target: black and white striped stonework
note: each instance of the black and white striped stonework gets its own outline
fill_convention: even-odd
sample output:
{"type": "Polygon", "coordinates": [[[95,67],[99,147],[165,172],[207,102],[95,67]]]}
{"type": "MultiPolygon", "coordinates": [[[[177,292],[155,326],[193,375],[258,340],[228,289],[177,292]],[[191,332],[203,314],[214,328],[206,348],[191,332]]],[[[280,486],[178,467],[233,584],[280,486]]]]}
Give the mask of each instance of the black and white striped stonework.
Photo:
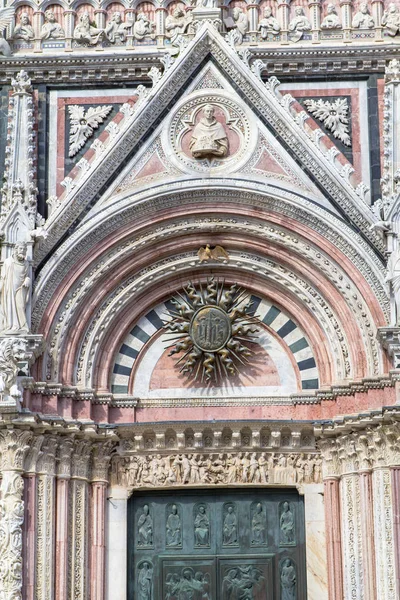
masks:
{"type": "MultiPolygon", "coordinates": [[[[288,315],[268,301],[252,295],[252,312],[256,314],[262,322],[275,332],[286,344],[294,356],[300,372],[302,390],[317,390],[319,386],[318,372],[314,356],[303,331],[299,327],[288,315]]],[[[126,337],[116,357],[113,369],[112,380],[112,392],[116,394],[127,394],[130,376],[134,366],[135,361],[143,347],[158,330],[162,328],[164,319],[172,305],[168,302],[161,303],[140,319],[126,337]]]]}

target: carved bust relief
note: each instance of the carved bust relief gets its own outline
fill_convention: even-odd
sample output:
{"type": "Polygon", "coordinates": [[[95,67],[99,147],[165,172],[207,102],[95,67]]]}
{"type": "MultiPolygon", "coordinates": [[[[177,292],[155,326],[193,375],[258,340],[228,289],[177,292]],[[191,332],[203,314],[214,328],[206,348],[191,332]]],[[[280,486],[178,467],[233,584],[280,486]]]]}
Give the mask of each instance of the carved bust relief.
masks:
{"type": "Polygon", "coordinates": [[[170,123],[163,135],[164,152],[175,162],[177,167],[192,171],[209,171],[209,169],[225,171],[230,168],[238,168],[241,160],[250,153],[250,147],[253,148],[257,141],[257,135],[250,135],[251,130],[250,123],[252,117],[230,95],[213,90],[211,94],[195,92],[184,99],[175,113],[171,117],[170,123]]]}

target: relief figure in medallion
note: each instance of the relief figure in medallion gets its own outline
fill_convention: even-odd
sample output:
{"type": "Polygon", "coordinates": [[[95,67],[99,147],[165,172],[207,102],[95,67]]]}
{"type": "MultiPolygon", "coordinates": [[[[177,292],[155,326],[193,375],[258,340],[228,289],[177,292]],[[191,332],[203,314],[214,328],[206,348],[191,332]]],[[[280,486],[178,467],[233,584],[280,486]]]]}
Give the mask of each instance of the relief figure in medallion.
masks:
{"type": "Polygon", "coordinates": [[[153,569],[151,563],[147,561],[143,561],[139,566],[138,577],[138,592],[137,596],[138,600],[153,600],[153,569]]]}
{"type": "Polygon", "coordinates": [[[265,542],[266,531],[265,522],[265,515],[263,509],[262,503],[257,503],[254,513],[252,517],[251,527],[252,535],[251,539],[251,543],[255,545],[263,545],[265,542]]]}
{"type": "Polygon", "coordinates": [[[150,514],[149,507],[146,503],[143,507],[143,512],[140,516],[138,520],[138,546],[151,546],[153,542],[153,522],[150,514]]]}
{"type": "Polygon", "coordinates": [[[280,517],[281,543],[293,544],[295,542],[294,521],[294,516],[291,510],[289,502],[283,502],[283,510],[280,517]]]}
{"type": "Polygon", "coordinates": [[[206,508],[204,505],[200,505],[197,512],[194,523],[195,545],[199,547],[208,547],[210,543],[210,522],[206,512],[206,508]]]}
{"type": "Polygon", "coordinates": [[[296,573],[295,568],[290,559],[286,559],[282,564],[280,577],[281,583],[281,600],[296,600],[296,573]]]}
{"type": "Polygon", "coordinates": [[[223,526],[223,544],[228,546],[237,544],[238,539],[237,528],[237,518],[232,504],[227,507],[227,513],[224,519],[223,526]]]}
{"type": "Polygon", "coordinates": [[[228,152],[228,140],[226,132],[223,126],[215,117],[215,107],[210,104],[206,104],[203,109],[203,115],[194,128],[189,146],[194,158],[206,158],[212,156],[222,158],[226,156],[228,152]]]}
{"type": "Polygon", "coordinates": [[[171,512],[168,517],[166,525],[166,546],[181,546],[181,522],[177,507],[174,503],[171,508],[171,512]]]}

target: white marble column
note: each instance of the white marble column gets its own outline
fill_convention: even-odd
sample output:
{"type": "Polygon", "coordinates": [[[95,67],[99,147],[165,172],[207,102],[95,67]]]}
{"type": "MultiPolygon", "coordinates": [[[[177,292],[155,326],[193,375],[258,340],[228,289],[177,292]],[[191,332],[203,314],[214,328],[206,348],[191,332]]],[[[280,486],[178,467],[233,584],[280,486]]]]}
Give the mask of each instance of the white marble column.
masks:
{"type": "Polygon", "coordinates": [[[0,546],[0,599],[5,600],[22,600],[22,527],[24,520],[24,504],[23,499],[24,483],[22,475],[25,455],[29,447],[29,442],[32,436],[30,431],[6,430],[0,430],[0,469],[2,474],[0,489],[0,538],[2,542],[0,546]]]}
{"type": "Polygon", "coordinates": [[[127,507],[128,493],[125,488],[118,486],[109,488],[107,504],[106,565],[106,600],[126,600],[127,594],[127,507]]]}
{"type": "Polygon", "coordinates": [[[42,450],[42,454],[38,461],[37,472],[37,486],[36,549],[36,567],[35,600],[54,600],[54,574],[55,552],[55,460],[57,445],[57,438],[50,436],[46,436],[43,442],[42,450]]]}
{"type": "Polygon", "coordinates": [[[327,560],[325,530],[324,497],[324,484],[309,484],[303,486],[305,510],[306,559],[307,577],[307,600],[328,600],[327,560]]]}
{"type": "Polygon", "coordinates": [[[398,600],[396,589],[395,556],[394,547],[394,527],[393,518],[391,473],[389,468],[384,468],[378,467],[373,470],[372,478],[373,484],[374,513],[375,535],[376,561],[376,578],[377,598],[380,600],[398,600]]]}
{"type": "Polygon", "coordinates": [[[362,558],[361,520],[362,516],[360,510],[360,483],[358,474],[354,473],[344,474],[341,481],[342,535],[343,563],[344,593],[344,600],[364,600],[364,595],[363,566],[362,558]]]}

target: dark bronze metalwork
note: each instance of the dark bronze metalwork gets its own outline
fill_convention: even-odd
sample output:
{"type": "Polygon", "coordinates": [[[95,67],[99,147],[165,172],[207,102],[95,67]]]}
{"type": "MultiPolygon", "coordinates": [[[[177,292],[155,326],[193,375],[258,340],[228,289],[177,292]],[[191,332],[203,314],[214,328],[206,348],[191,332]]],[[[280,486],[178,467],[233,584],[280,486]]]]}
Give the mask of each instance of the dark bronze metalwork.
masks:
{"type": "Polygon", "coordinates": [[[162,492],[150,494],[137,494],[130,499],[128,507],[128,600],[306,600],[306,591],[303,500],[295,490],[254,489],[233,491],[228,489],[209,490],[162,492]],[[151,543],[148,536],[150,515],[152,528],[151,543]],[[139,531],[145,525],[145,531],[139,531]]]}
{"type": "Polygon", "coordinates": [[[197,290],[191,282],[184,289],[184,294],[180,294],[171,301],[174,308],[170,310],[169,319],[164,321],[164,329],[172,336],[169,355],[183,353],[176,363],[182,373],[195,380],[200,380],[206,383],[237,375],[242,365],[249,363],[249,359],[254,353],[250,343],[257,341],[253,335],[259,331],[255,326],[259,321],[255,315],[251,313],[251,302],[248,295],[234,283],[228,288],[224,288],[224,282],[219,282],[210,277],[204,287],[200,283],[197,290]]]}

